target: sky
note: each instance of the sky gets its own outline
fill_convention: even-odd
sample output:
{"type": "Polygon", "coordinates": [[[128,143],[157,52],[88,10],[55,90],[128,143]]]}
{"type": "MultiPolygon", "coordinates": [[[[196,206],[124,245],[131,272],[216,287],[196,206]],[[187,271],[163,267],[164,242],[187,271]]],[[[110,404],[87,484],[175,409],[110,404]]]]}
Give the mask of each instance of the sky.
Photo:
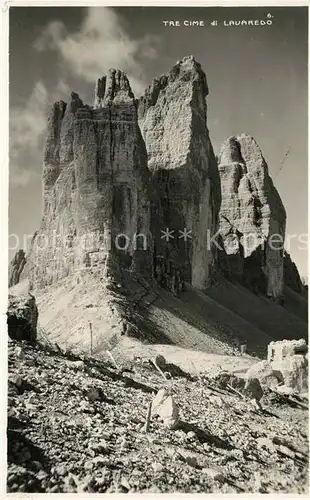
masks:
{"type": "MultiPolygon", "coordinates": [[[[46,115],[53,102],[62,99],[66,101],[71,90],[78,92],[84,103],[92,104],[96,78],[104,76],[109,68],[119,68],[127,73],[136,96],[140,95],[153,78],[168,72],[177,61],[188,55],[193,55],[206,73],[210,93],[207,100],[208,110],[208,126],[215,153],[219,151],[222,141],[232,135],[247,133],[255,138],[262,150],[275,185],[279,192],[287,213],[287,232],[290,236],[289,250],[302,276],[307,276],[307,252],[298,245],[297,235],[308,234],[307,178],[308,152],[308,13],[306,7],[234,7],[119,7],[115,8],[93,7],[11,7],[9,12],[10,76],[10,143],[9,232],[9,246],[24,247],[23,240],[30,241],[29,237],[39,226],[41,214],[41,176],[46,115]],[[225,26],[223,21],[242,20],[272,20],[272,25],[258,26],[225,26]],[[184,27],[183,20],[204,20],[204,27],[184,27]],[[180,20],[180,26],[165,26],[163,20],[180,20]],[[211,25],[211,21],[217,21],[217,25],[211,25]]],[[[16,252],[12,248],[10,258],[16,252]]]]}

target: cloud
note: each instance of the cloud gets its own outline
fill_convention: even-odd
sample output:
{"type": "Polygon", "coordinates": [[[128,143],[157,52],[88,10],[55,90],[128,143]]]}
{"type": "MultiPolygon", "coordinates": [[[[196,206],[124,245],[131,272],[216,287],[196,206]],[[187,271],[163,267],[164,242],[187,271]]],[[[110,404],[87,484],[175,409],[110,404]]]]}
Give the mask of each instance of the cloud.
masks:
{"type": "Polygon", "coordinates": [[[131,39],[122,26],[119,18],[112,9],[103,7],[101,8],[91,7],[87,9],[87,14],[78,31],[72,33],[68,32],[63,22],[55,21],[49,23],[34,44],[35,49],[39,51],[53,50],[59,53],[65,66],[75,75],[87,82],[94,83],[97,78],[107,73],[108,69],[115,68],[125,71],[129,78],[135,95],[141,94],[146,85],[140,60],[157,58],[157,50],[158,38],[147,36],[137,40],[131,39]]]}
{"type": "Polygon", "coordinates": [[[44,84],[39,80],[35,85],[35,86],[29,99],[24,107],[12,107],[10,114],[11,140],[12,141],[11,148],[12,154],[15,154],[17,149],[27,147],[37,147],[41,134],[44,130],[45,126],[45,111],[47,100],[47,90],[44,84]]]}
{"type": "Polygon", "coordinates": [[[42,152],[44,136],[46,130],[48,109],[53,102],[62,98],[67,98],[69,92],[69,88],[63,80],[59,80],[58,84],[54,90],[50,92],[42,81],[37,81],[33,89],[31,94],[24,104],[19,106],[14,106],[10,108],[10,161],[9,169],[11,185],[17,187],[24,186],[31,182],[38,173],[34,170],[34,166],[40,168],[42,161],[42,152]]]}
{"type": "Polygon", "coordinates": [[[13,187],[17,188],[24,187],[32,182],[37,175],[34,171],[29,168],[24,167],[13,164],[13,165],[10,164],[9,172],[10,186],[13,187]]]}
{"type": "Polygon", "coordinates": [[[156,58],[158,40],[149,36],[136,40],[132,40],[123,27],[117,14],[110,8],[93,8],[87,8],[87,13],[79,29],[70,34],[63,22],[56,20],[47,24],[39,37],[34,43],[34,47],[38,52],[53,51],[59,54],[61,64],[57,66],[58,75],[58,82],[56,88],[50,89],[48,82],[40,80],[36,82],[30,95],[23,105],[10,107],[10,182],[13,187],[25,186],[34,180],[34,176],[39,176],[42,163],[42,153],[47,121],[48,108],[56,101],[62,99],[66,101],[71,90],[66,82],[68,76],[74,77],[78,87],[78,81],[95,84],[96,79],[107,73],[110,68],[118,68],[126,72],[129,78],[134,92],[137,96],[142,92],[147,84],[143,72],[141,60],[156,58]]]}

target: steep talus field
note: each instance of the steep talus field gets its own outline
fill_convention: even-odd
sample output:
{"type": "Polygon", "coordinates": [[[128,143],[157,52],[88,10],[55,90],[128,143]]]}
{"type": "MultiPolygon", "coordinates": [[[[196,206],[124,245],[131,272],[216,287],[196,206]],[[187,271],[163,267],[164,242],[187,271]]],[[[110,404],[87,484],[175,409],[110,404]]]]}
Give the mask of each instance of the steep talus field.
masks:
{"type": "Polygon", "coordinates": [[[153,344],[167,343],[182,347],[211,353],[232,355],[238,352],[241,344],[247,344],[247,353],[265,358],[268,343],[283,338],[298,338],[307,335],[307,323],[284,308],[263,297],[255,295],[245,288],[223,279],[204,293],[187,286],[185,291],[176,297],[154,284],[143,283],[131,280],[129,289],[118,287],[113,290],[107,290],[103,282],[98,284],[97,280],[86,276],[77,284],[69,280],[64,280],[56,286],[52,286],[37,296],[37,302],[40,313],[39,324],[52,340],[62,345],[75,346],[83,351],[89,349],[90,341],[90,322],[92,323],[93,347],[97,353],[103,352],[125,334],[153,344]]]}

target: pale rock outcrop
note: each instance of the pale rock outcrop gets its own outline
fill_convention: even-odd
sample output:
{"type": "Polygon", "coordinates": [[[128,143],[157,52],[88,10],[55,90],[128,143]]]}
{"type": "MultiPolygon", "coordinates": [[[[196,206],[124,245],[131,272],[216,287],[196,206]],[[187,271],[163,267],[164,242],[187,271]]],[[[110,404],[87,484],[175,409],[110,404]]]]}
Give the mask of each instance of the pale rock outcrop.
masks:
{"type": "Polygon", "coordinates": [[[212,275],[214,268],[214,248],[210,248],[209,241],[217,229],[220,200],[220,187],[217,166],[207,127],[207,113],[206,98],[208,91],[206,77],[199,63],[191,56],[180,60],[168,74],[154,80],[139,101],[139,123],[148,153],[148,166],[152,174],[152,179],[158,193],[159,201],[153,208],[152,225],[155,241],[155,274],[159,282],[176,293],[181,290],[185,280],[201,290],[212,284],[212,275]],[[167,228],[174,233],[167,242],[162,232],[167,228]],[[185,241],[181,231],[192,231],[185,241]]]}
{"type": "Polygon", "coordinates": [[[158,415],[163,422],[164,426],[170,429],[176,428],[179,422],[179,413],[178,408],[173,398],[166,389],[160,389],[154,398],[152,404],[152,415],[158,415]]]}
{"type": "Polygon", "coordinates": [[[267,359],[273,369],[281,372],[283,376],[284,385],[289,388],[293,389],[298,392],[302,392],[308,388],[308,361],[307,357],[308,349],[305,339],[301,339],[297,340],[287,340],[272,342],[268,345],[267,359]]]}
{"type": "Polygon", "coordinates": [[[262,399],[263,395],[263,391],[260,383],[258,379],[254,377],[248,377],[245,384],[243,392],[249,398],[258,402],[262,399]]]}
{"type": "Polygon", "coordinates": [[[9,283],[9,287],[11,287],[19,283],[20,277],[26,264],[26,258],[25,253],[23,249],[19,249],[21,250],[18,250],[10,263],[9,268],[9,273],[8,279],[9,283]]]}
{"type": "Polygon", "coordinates": [[[263,293],[274,299],[282,299],[284,284],[283,261],[283,246],[285,234],[286,213],[279,195],[269,175],[267,165],[260,149],[255,140],[248,135],[243,134],[238,137],[231,137],[223,143],[219,156],[219,170],[221,181],[222,201],[220,213],[220,232],[223,248],[219,255],[219,261],[222,268],[229,276],[239,279],[247,286],[256,292],[263,293]]]}
{"type": "MultiPolygon", "coordinates": [[[[138,125],[136,105],[127,77],[120,71],[111,69],[96,87],[95,107],[84,106],[78,95],[73,93],[67,106],[55,106],[53,113],[54,133],[49,131],[45,158],[59,158],[58,176],[53,176],[54,184],[50,182],[45,190],[44,215],[30,253],[29,275],[32,289],[41,289],[66,277],[85,271],[102,278],[119,279],[122,269],[132,270],[148,276],[152,276],[152,238],[150,228],[150,189],[146,150],[138,125]],[[65,111],[61,119],[60,109],[65,111]]],[[[43,173],[43,181],[46,186],[46,178],[43,173]]]]}
{"type": "Polygon", "coordinates": [[[308,347],[305,339],[301,339],[297,340],[284,340],[271,342],[268,346],[267,355],[267,361],[275,363],[280,363],[284,358],[289,357],[296,355],[301,355],[305,356],[308,351],[308,347]]]}
{"type": "Polygon", "coordinates": [[[252,365],[246,373],[246,378],[249,379],[253,378],[257,378],[261,384],[261,385],[269,387],[274,387],[281,383],[284,383],[284,379],[282,374],[280,370],[277,370],[273,368],[271,363],[267,360],[262,360],[252,365]]]}
{"type": "Polygon", "coordinates": [[[37,337],[37,328],[38,312],[35,297],[29,293],[18,294],[10,293],[8,299],[7,321],[8,327],[8,333],[10,338],[16,340],[25,340],[31,342],[35,341],[37,337]]]}
{"type": "Polygon", "coordinates": [[[273,365],[280,369],[284,379],[284,384],[285,386],[293,389],[297,392],[303,392],[308,390],[308,362],[304,355],[293,355],[283,359],[282,362],[277,364],[273,363],[273,365]]]}

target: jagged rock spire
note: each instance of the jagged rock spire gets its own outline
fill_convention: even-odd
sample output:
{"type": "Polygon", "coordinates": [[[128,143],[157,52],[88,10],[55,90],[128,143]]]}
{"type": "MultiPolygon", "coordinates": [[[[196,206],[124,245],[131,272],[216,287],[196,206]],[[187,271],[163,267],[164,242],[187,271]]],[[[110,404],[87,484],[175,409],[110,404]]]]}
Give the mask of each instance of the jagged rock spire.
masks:
{"type": "Polygon", "coordinates": [[[224,142],[221,148],[219,158],[219,170],[221,179],[222,201],[220,216],[220,228],[226,259],[219,258],[225,272],[228,268],[231,275],[240,279],[248,286],[257,292],[266,294],[275,299],[281,298],[283,291],[284,282],[283,271],[283,248],[285,233],[286,213],[279,195],[268,172],[268,167],[260,149],[254,138],[244,133],[236,137],[231,137],[224,142]],[[276,249],[270,242],[274,234],[283,239],[276,249]]]}
{"type": "Polygon", "coordinates": [[[206,97],[209,91],[205,74],[193,56],[189,56],[176,63],[169,73],[154,80],[139,100],[138,108],[139,124],[148,150],[148,166],[153,174],[153,180],[159,194],[160,202],[154,213],[154,226],[158,226],[156,247],[160,258],[165,254],[163,274],[169,274],[171,267],[175,268],[171,277],[172,284],[181,275],[194,286],[203,289],[212,283],[212,270],[214,263],[214,249],[207,245],[208,236],[216,232],[220,202],[220,184],[216,162],[207,127],[207,114],[206,97]],[[174,231],[175,238],[169,242],[169,246],[164,244],[159,230],[164,228],[169,228],[174,231]],[[186,242],[179,237],[185,229],[191,232],[186,242]],[[161,212],[162,216],[157,215],[161,212]]]}
{"type": "Polygon", "coordinates": [[[83,101],[79,97],[79,95],[75,92],[71,92],[69,101],[66,107],[65,113],[62,122],[61,126],[60,141],[60,162],[63,163],[69,162],[73,160],[73,128],[74,118],[76,113],[78,109],[84,106],[83,101]]]}
{"type": "Polygon", "coordinates": [[[108,105],[113,102],[114,104],[127,102],[131,102],[134,98],[128,79],[125,73],[121,70],[109,69],[107,76],[102,77],[97,80],[95,88],[95,92],[94,107],[95,109],[103,107],[108,105]]]}

